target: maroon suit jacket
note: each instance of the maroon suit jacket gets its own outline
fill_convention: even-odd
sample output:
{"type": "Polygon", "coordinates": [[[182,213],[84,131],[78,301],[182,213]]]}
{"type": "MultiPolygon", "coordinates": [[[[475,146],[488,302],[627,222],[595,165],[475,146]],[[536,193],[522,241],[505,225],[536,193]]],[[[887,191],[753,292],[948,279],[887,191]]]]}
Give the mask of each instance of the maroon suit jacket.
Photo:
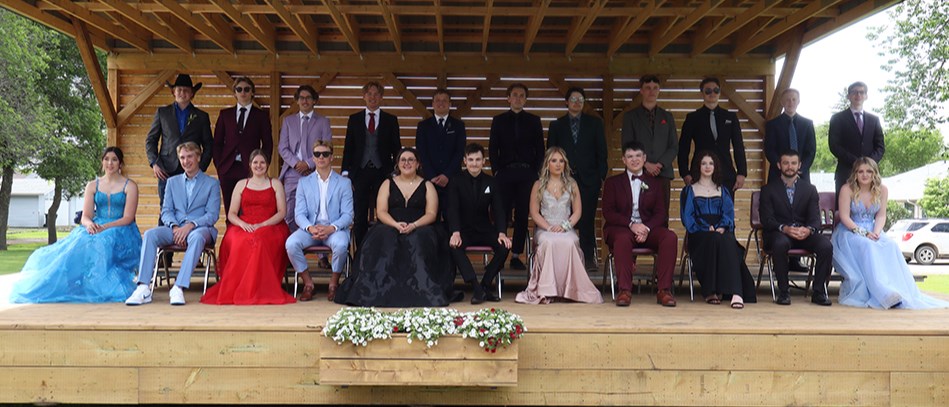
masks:
{"type": "MultiPolygon", "coordinates": [[[[625,170],[620,174],[607,178],[604,185],[602,200],[602,211],[604,219],[604,236],[612,241],[611,235],[620,230],[628,231],[633,208],[631,186],[625,170]]],[[[651,229],[662,227],[668,219],[668,210],[665,206],[665,201],[660,180],[644,172],[641,180],[648,186],[647,190],[642,190],[639,197],[640,201],[639,209],[641,218],[644,224],[651,229]]]]}
{"type": "Polygon", "coordinates": [[[250,159],[250,153],[259,148],[270,158],[273,147],[272,129],[268,114],[255,106],[252,106],[245,121],[245,127],[241,136],[238,135],[237,118],[237,107],[235,106],[220,111],[215,127],[213,147],[213,160],[219,176],[227,174],[234,165],[242,165],[249,169],[250,159]],[[238,163],[235,160],[239,153],[243,162],[238,163]]]}

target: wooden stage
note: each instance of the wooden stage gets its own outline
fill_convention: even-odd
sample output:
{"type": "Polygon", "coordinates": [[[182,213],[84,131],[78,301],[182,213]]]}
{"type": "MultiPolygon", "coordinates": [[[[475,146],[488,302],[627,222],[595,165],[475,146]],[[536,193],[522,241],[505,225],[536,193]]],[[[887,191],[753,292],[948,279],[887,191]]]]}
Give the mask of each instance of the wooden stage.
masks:
{"type": "MultiPolygon", "coordinates": [[[[197,303],[198,291],[187,292],[188,306],[169,307],[166,288],[159,288],[153,304],[133,308],[122,305],[0,305],[0,403],[239,404],[599,405],[949,405],[949,310],[911,311],[884,311],[810,305],[798,291],[790,308],[774,305],[762,289],[763,302],[738,311],[690,301],[679,292],[677,309],[656,306],[653,295],[636,295],[632,306],[561,304],[532,306],[513,304],[513,292],[507,292],[499,306],[523,316],[529,331],[517,346],[516,386],[321,386],[321,354],[336,345],[321,336],[322,324],[340,307],[325,301],[325,292],[318,301],[279,306],[208,306],[197,303]]],[[[419,364],[417,377],[437,377],[446,364],[419,364]]],[[[475,360],[484,356],[474,343],[454,358],[475,360]]],[[[475,310],[474,306],[461,302],[459,310],[475,310]]]]}

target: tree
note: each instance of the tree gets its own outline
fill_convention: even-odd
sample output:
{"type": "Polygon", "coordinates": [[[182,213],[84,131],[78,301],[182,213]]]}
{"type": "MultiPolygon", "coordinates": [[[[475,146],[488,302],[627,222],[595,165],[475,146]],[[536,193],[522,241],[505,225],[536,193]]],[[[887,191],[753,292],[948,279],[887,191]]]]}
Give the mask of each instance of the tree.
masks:
{"type": "Polygon", "coordinates": [[[942,178],[931,178],[927,180],[922,199],[918,202],[923,208],[927,217],[935,217],[944,218],[949,217],[949,176],[942,178]]]}
{"type": "Polygon", "coordinates": [[[915,130],[899,127],[888,129],[885,135],[886,150],[883,159],[879,164],[881,176],[886,177],[921,167],[941,159],[944,147],[941,133],[934,129],[925,129],[915,130]]]}
{"type": "Polygon", "coordinates": [[[893,224],[902,219],[907,219],[912,217],[912,212],[899,202],[893,201],[887,201],[887,208],[884,230],[889,230],[893,224]]]}
{"type": "Polygon", "coordinates": [[[816,152],[814,160],[810,169],[810,173],[822,172],[832,173],[836,170],[837,158],[831,152],[829,148],[828,138],[829,132],[829,123],[825,122],[815,127],[816,145],[816,152]]]}

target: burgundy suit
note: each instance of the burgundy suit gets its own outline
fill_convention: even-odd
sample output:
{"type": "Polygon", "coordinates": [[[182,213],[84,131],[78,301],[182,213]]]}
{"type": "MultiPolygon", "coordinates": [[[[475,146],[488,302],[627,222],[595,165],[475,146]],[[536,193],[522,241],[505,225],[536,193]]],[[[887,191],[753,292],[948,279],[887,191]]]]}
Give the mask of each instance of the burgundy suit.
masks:
{"type": "Polygon", "coordinates": [[[249,177],[250,153],[259,148],[270,158],[273,147],[272,128],[267,113],[253,105],[247,113],[243,130],[239,130],[237,121],[238,115],[237,106],[220,110],[215,127],[213,146],[213,161],[216,167],[222,190],[225,213],[229,210],[231,196],[236,185],[239,180],[249,177]],[[237,162],[238,156],[242,158],[237,162]]]}
{"type": "Polygon", "coordinates": [[[649,187],[641,190],[639,197],[640,202],[639,209],[641,222],[651,230],[643,243],[636,242],[635,237],[629,226],[632,218],[633,204],[632,191],[628,172],[624,170],[621,174],[610,177],[605,182],[602,200],[602,211],[604,219],[604,237],[614,257],[618,278],[618,283],[620,291],[628,291],[632,289],[632,274],[635,266],[631,252],[633,248],[642,247],[651,249],[659,253],[655,267],[658,279],[658,289],[663,290],[671,290],[673,282],[677,245],[677,235],[663,225],[668,221],[668,210],[665,205],[665,199],[661,180],[644,173],[640,180],[649,187]]]}

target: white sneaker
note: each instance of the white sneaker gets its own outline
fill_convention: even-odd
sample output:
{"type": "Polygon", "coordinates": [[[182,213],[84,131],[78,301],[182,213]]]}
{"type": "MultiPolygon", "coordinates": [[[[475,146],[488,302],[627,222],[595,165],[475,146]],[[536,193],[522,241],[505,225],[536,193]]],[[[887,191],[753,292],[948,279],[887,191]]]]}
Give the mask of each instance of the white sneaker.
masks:
{"type": "Polygon", "coordinates": [[[138,284],[136,288],[131,295],[125,302],[126,305],[133,306],[145,304],[152,302],[152,291],[148,284],[138,284]]]}
{"type": "Polygon", "coordinates": [[[181,305],[185,305],[186,303],[184,296],[183,291],[179,286],[175,285],[170,289],[169,296],[170,300],[170,304],[176,306],[181,305]]]}

